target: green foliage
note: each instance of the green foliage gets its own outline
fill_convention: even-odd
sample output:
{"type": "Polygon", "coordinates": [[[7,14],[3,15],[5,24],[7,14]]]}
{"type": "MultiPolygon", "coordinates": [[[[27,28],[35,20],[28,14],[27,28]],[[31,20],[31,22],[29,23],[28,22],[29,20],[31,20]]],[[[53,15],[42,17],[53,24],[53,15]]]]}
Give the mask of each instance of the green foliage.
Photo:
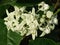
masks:
{"type": "Polygon", "coordinates": [[[0,45],[7,45],[7,30],[5,24],[4,26],[4,22],[1,18],[0,20],[0,45]]]}
{"type": "Polygon", "coordinates": [[[19,45],[19,44],[23,38],[20,36],[20,34],[10,31],[7,31],[7,29],[5,25],[4,24],[4,20],[2,19],[0,19],[0,45],[19,45]]]}
{"type": "Polygon", "coordinates": [[[57,45],[60,45],[60,42],[58,42],[57,45]]]}
{"type": "Polygon", "coordinates": [[[0,0],[0,6],[4,5],[11,4],[16,2],[16,0],[0,0]]]}
{"type": "Polygon", "coordinates": [[[7,34],[7,45],[19,45],[19,44],[23,38],[24,37],[19,36],[21,35],[15,32],[13,32],[10,30],[7,34]]]}
{"type": "Polygon", "coordinates": [[[56,44],[53,40],[44,38],[37,38],[34,40],[30,40],[29,45],[56,45],[56,44]]]}
{"type": "Polygon", "coordinates": [[[0,19],[4,19],[2,18],[6,17],[6,9],[10,8],[9,7],[9,5],[2,5],[0,8],[0,19]]]}

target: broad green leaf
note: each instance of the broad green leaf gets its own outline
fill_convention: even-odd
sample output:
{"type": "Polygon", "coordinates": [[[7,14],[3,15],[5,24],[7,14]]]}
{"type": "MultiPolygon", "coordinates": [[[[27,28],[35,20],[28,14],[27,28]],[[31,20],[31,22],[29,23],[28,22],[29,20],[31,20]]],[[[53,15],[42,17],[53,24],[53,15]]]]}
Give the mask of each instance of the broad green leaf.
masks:
{"type": "Polygon", "coordinates": [[[4,19],[2,18],[6,17],[6,9],[8,9],[10,5],[4,5],[0,7],[0,19],[4,19]]]}
{"type": "Polygon", "coordinates": [[[4,22],[3,19],[0,19],[0,45],[7,45],[7,30],[5,24],[4,26],[4,22]]]}
{"type": "Polygon", "coordinates": [[[56,44],[53,40],[44,38],[38,38],[34,40],[30,40],[29,45],[56,45],[56,44]]]}
{"type": "Polygon", "coordinates": [[[10,30],[9,32],[8,30],[7,37],[7,45],[19,45],[21,41],[23,38],[24,37],[19,36],[21,35],[15,32],[13,32],[10,30]]]}
{"type": "Polygon", "coordinates": [[[57,45],[60,45],[60,42],[58,42],[57,45]]]}
{"type": "Polygon", "coordinates": [[[0,6],[4,5],[11,4],[16,2],[16,0],[0,0],[0,6]]]}
{"type": "Polygon", "coordinates": [[[4,20],[2,19],[0,19],[0,45],[19,45],[21,41],[23,38],[23,37],[19,36],[21,35],[15,32],[12,32],[11,29],[8,33],[6,26],[4,24],[4,20]]]}

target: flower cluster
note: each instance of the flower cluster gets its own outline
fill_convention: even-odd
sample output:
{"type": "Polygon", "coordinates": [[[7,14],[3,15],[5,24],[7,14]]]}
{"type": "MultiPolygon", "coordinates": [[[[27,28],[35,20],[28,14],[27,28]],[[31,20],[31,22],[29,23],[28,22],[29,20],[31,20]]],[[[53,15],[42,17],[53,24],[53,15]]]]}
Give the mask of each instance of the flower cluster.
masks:
{"type": "Polygon", "coordinates": [[[54,29],[56,23],[57,25],[58,22],[57,17],[53,15],[53,12],[49,10],[47,9],[49,9],[49,5],[47,4],[44,3],[46,2],[42,2],[38,4],[38,11],[37,10],[36,12],[34,7],[31,9],[33,10],[28,12],[28,11],[24,9],[27,7],[23,6],[25,7],[20,7],[20,8],[16,6],[14,6],[15,10],[15,11],[9,13],[9,12],[6,8],[7,17],[3,19],[6,21],[4,22],[7,27],[8,30],[16,31],[20,32],[20,35],[23,36],[25,36],[23,35],[27,36],[31,34],[32,36],[33,41],[37,35],[37,29],[39,28],[41,32],[42,30],[42,34],[39,36],[41,37],[45,35],[46,34],[50,33],[50,31],[54,29]],[[40,11],[43,11],[44,12],[42,16],[40,18],[40,15],[35,13],[40,11]],[[38,18],[39,18],[39,19],[38,20],[38,18]]]}

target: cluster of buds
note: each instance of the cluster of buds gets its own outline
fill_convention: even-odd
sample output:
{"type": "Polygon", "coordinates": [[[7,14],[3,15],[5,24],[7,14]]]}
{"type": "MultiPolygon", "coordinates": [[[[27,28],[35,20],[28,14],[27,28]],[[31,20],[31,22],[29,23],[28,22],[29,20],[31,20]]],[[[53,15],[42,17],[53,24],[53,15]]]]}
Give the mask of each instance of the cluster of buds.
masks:
{"type": "Polygon", "coordinates": [[[37,29],[39,28],[41,32],[42,30],[42,34],[39,36],[41,37],[45,35],[45,34],[49,34],[51,30],[53,30],[55,26],[56,23],[57,25],[58,21],[56,16],[52,16],[54,15],[52,11],[48,10],[49,9],[49,5],[44,3],[45,2],[42,2],[38,4],[38,11],[35,11],[35,8],[33,6],[32,11],[27,12],[29,11],[27,11],[25,6],[18,8],[20,7],[14,6],[15,11],[9,13],[9,12],[6,8],[7,17],[3,19],[6,21],[4,22],[7,27],[8,31],[11,30],[17,32],[15,31],[20,32],[21,37],[22,36],[25,36],[32,35],[32,39],[34,40],[36,36],[37,38],[37,29]],[[39,16],[41,15],[35,13],[40,11],[43,11],[44,12],[42,16],[40,18],[39,16]],[[38,20],[39,17],[39,22],[38,20]]]}

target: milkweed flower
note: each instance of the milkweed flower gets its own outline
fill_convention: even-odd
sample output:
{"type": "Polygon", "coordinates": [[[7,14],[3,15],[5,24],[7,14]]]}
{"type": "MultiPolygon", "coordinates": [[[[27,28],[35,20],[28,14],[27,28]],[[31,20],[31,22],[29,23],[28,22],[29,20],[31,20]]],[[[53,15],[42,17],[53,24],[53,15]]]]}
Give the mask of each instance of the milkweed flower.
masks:
{"type": "Polygon", "coordinates": [[[53,30],[55,26],[55,24],[59,24],[58,23],[57,17],[52,16],[54,15],[52,11],[47,11],[44,16],[43,14],[41,18],[40,17],[40,21],[39,28],[41,32],[42,30],[42,34],[39,36],[41,37],[45,35],[50,33],[52,29],[53,30]]]}
{"type": "Polygon", "coordinates": [[[55,26],[55,24],[59,24],[58,23],[57,17],[53,16],[54,15],[52,11],[48,10],[49,9],[49,5],[44,2],[42,2],[38,4],[38,9],[36,12],[35,9],[33,6],[32,11],[28,11],[26,10],[26,6],[20,7],[20,8],[16,6],[14,6],[15,11],[14,9],[14,11],[9,13],[9,12],[6,8],[6,11],[7,17],[3,19],[6,21],[4,22],[9,32],[9,30],[11,30],[16,32],[16,31],[20,33],[21,36],[25,36],[32,35],[32,39],[35,40],[35,36],[36,38],[38,34],[37,31],[38,29],[43,32],[42,33],[40,36],[41,37],[45,35],[50,33],[52,29],[53,30],[55,26]],[[46,13],[41,14],[43,15],[41,17],[39,14],[35,13],[40,11],[40,10],[46,13]],[[40,6],[41,6],[41,7],[40,8],[40,6]]]}
{"type": "Polygon", "coordinates": [[[38,4],[38,9],[42,11],[45,11],[49,9],[49,5],[44,2],[42,2],[38,4]]]}
{"type": "Polygon", "coordinates": [[[47,18],[51,18],[51,17],[53,14],[53,12],[49,11],[48,10],[46,14],[47,18]]]}

